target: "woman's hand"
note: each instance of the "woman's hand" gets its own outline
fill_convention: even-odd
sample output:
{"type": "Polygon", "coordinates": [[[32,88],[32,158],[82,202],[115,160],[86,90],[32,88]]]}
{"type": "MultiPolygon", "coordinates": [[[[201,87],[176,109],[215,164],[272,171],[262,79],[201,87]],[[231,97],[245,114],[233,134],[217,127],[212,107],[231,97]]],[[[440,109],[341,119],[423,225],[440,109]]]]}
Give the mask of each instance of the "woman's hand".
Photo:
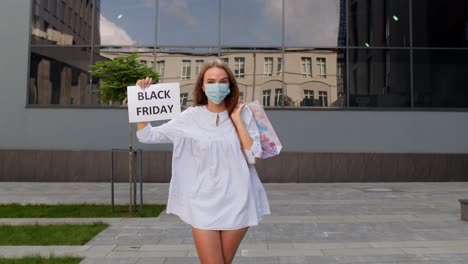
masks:
{"type": "MultiPolygon", "coordinates": [[[[151,85],[152,85],[153,81],[153,79],[149,77],[144,78],[146,79],[141,79],[136,82],[136,86],[140,86],[140,88],[144,90],[145,89],[151,85]]],[[[138,122],[137,125],[138,130],[142,129],[148,125],[148,122],[138,122]]]]}
{"type": "Polygon", "coordinates": [[[237,104],[235,109],[234,110],[231,114],[231,119],[232,119],[234,123],[241,122],[242,122],[241,114],[242,110],[246,103],[240,100],[239,100],[237,104]]]}
{"type": "Polygon", "coordinates": [[[141,79],[136,82],[136,86],[140,86],[143,90],[144,89],[148,87],[153,84],[153,79],[149,77],[144,78],[146,79],[141,79]]]}

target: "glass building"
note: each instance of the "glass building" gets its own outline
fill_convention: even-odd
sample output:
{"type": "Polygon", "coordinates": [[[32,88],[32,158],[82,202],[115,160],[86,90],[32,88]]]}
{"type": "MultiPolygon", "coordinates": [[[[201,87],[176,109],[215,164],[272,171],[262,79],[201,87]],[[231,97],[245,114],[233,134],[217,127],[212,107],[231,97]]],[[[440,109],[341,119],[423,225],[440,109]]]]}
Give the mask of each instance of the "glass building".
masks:
{"type": "Polygon", "coordinates": [[[160,73],[162,82],[180,82],[182,103],[189,106],[192,101],[191,91],[201,65],[207,60],[218,57],[226,61],[233,70],[241,88],[241,96],[247,101],[260,100],[265,107],[330,108],[398,108],[402,109],[427,108],[447,109],[468,107],[466,90],[468,51],[468,2],[461,0],[452,0],[445,2],[426,0],[267,0],[255,1],[203,0],[199,1],[139,0],[130,1],[98,0],[33,0],[32,4],[31,39],[28,103],[49,106],[101,105],[98,94],[93,92],[99,85],[99,81],[88,74],[89,66],[98,60],[109,60],[118,56],[136,52],[140,60],[160,73]]]}
{"type": "MultiPolygon", "coordinates": [[[[24,79],[24,85],[14,87],[18,101],[8,101],[16,111],[7,120],[18,114],[30,129],[45,129],[46,139],[22,131],[25,141],[16,138],[12,131],[4,131],[0,149],[61,151],[70,152],[83,149],[83,157],[92,153],[107,162],[98,152],[126,146],[125,113],[120,102],[102,103],[96,90],[101,81],[89,74],[90,64],[137,52],[139,60],[159,73],[161,82],[179,82],[181,86],[181,104],[188,107],[193,103],[192,89],[203,62],[219,57],[231,67],[239,84],[241,98],[247,101],[259,100],[265,107],[283,142],[285,153],[277,158],[260,162],[258,166],[265,181],[349,181],[468,180],[468,99],[468,1],[462,0],[133,0],[8,0],[0,4],[1,13],[10,18],[24,21],[21,28],[14,23],[2,30],[2,36],[17,36],[26,47],[12,44],[11,51],[0,51],[2,57],[24,54],[14,75],[4,72],[1,77],[14,84],[13,75],[24,79]],[[66,128],[60,127],[55,121],[73,126],[79,125],[81,133],[73,131],[73,142],[66,135],[66,128]],[[112,129],[110,134],[101,130],[112,129]]],[[[166,155],[170,146],[144,146],[148,155],[166,155]]],[[[145,177],[149,176],[160,165],[150,165],[145,177]]],[[[155,181],[167,179],[168,171],[155,181]]],[[[69,176],[70,181],[83,179],[69,176]]],[[[4,88],[2,94],[13,94],[4,88]]],[[[7,68],[6,59],[0,65],[7,68]]]]}

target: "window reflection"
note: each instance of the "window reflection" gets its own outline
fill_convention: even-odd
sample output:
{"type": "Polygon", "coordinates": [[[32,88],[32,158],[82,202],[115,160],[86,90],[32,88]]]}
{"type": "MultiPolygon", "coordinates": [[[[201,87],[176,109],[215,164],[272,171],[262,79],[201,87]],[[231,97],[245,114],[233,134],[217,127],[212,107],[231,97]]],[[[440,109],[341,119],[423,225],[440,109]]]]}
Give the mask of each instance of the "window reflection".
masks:
{"type": "Polygon", "coordinates": [[[203,66],[205,61],[203,60],[195,60],[195,76],[198,76],[200,73],[201,69],[203,66]]]}
{"type": "Polygon", "coordinates": [[[277,65],[276,75],[281,75],[283,71],[283,69],[282,71],[283,67],[282,58],[279,58],[278,56],[277,61],[276,65],[277,65]]]}
{"type": "Polygon", "coordinates": [[[87,45],[91,44],[92,26],[92,19],[93,1],[88,0],[58,1],[43,1],[35,0],[32,2],[31,37],[31,44],[52,45],[87,45]]]}
{"type": "Polygon", "coordinates": [[[246,86],[247,92],[247,100],[259,100],[264,106],[289,107],[311,106],[324,107],[345,107],[345,100],[343,76],[337,76],[338,69],[342,69],[344,62],[344,50],[324,50],[290,49],[284,54],[284,61],[281,49],[253,49],[243,51],[231,50],[232,54],[225,54],[221,56],[229,61],[234,60],[234,72],[239,83],[246,86]],[[283,84],[283,61],[285,71],[283,84]],[[272,69],[277,69],[274,75],[272,69]],[[245,69],[245,73],[240,69],[245,69]]]}
{"type": "Polygon", "coordinates": [[[262,102],[263,106],[270,106],[271,98],[271,90],[269,89],[265,90],[263,90],[262,93],[262,102]]]}
{"type": "Polygon", "coordinates": [[[180,102],[181,106],[187,106],[188,94],[189,93],[181,93],[180,96],[180,102]]]}
{"type": "MultiPolygon", "coordinates": [[[[127,48],[102,48],[99,53],[100,59],[112,59],[118,56],[124,56],[134,52],[138,53],[138,60],[146,62],[147,66],[152,65],[160,77],[159,82],[169,83],[174,82],[180,83],[181,106],[186,107],[192,105],[193,102],[192,91],[198,76],[199,72],[205,61],[211,60],[217,57],[217,49],[205,49],[166,48],[157,50],[155,54],[151,48],[127,48]]],[[[115,103],[120,105],[120,102],[115,103]]]]}
{"type": "Polygon", "coordinates": [[[468,92],[467,88],[468,78],[468,50],[414,50],[414,93],[415,107],[460,108],[468,108],[468,92]]]}
{"type": "Polygon", "coordinates": [[[349,0],[349,46],[371,47],[378,46],[383,47],[392,46],[406,47],[410,46],[409,29],[409,6],[410,2],[407,0],[349,0]]]}
{"type": "MultiPolygon", "coordinates": [[[[158,45],[171,46],[179,45],[182,46],[195,46],[204,45],[213,46],[218,44],[218,14],[219,12],[218,1],[208,0],[185,1],[163,0],[158,0],[158,32],[157,39],[158,45]]],[[[157,11],[153,9],[152,12],[157,11]]]]}
{"type": "MultiPolygon", "coordinates": [[[[118,57],[127,56],[133,53],[138,54],[137,61],[144,64],[148,67],[154,67],[154,48],[147,48],[125,47],[103,47],[101,48],[95,48],[93,55],[93,64],[99,61],[105,61],[112,60],[118,57]]],[[[92,76],[92,85],[93,89],[97,89],[101,86],[101,81],[96,77],[92,76]]],[[[126,102],[98,102],[99,104],[102,103],[114,105],[121,105],[126,102]]]]}
{"type": "Polygon", "coordinates": [[[410,58],[408,50],[369,49],[368,49],[352,49],[350,52],[350,106],[361,107],[410,107],[410,70],[409,66],[410,58]]]}
{"type": "MultiPolygon", "coordinates": [[[[286,1],[285,8],[285,43],[286,47],[304,47],[308,46],[323,47],[333,47],[345,45],[346,33],[346,4],[345,0],[295,0],[293,1],[286,1]]],[[[276,5],[272,5],[266,9],[273,9],[275,13],[281,14],[281,6],[276,5]]]]}
{"type": "Polygon", "coordinates": [[[98,60],[107,60],[134,52],[139,53],[139,61],[156,70],[160,75],[160,82],[181,82],[181,103],[186,107],[192,103],[192,88],[204,63],[218,56],[231,68],[239,84],[241,98],[246,101],[258,100],[267,107],[412,107],[463,108],[468,106],[463,99],[467,96],[464,88],[467,57],[463,47],[468,47],[468,1],[462,0],[321,0],[201,0],[197,1],[145,0],[32,0],[29,104],[56,104],[69,105],[100,104],[98,94],[92,92],[99,87],[100,81],[89,76],[89,65],[98,60]],[[411,22],[409,13],[411,2],[413,13],[411,22]],[[413,40],[413,48],[410,42],[410,32],[413,40]],[[448,47],[457,47],[449,51],[448,47]]]}
{"type": "Polygon", "coordinates": [[[138,61],[144,64],[148,67],[151,67],[154,63],[154,48],[119,47],[103,47],[101,48],[95,48],[93,56],[94,62],[101,60],[112,60],[118,57],[127,56],[133,53],[138,53],[137,61],[138,61]]]}
{"type": "Polygon", "coordinates": [[[274,106],[282,106],[283,102],[283,89],[281,88],[276,88],[275,91],[274,106]]]}
{"type": "Polygon", "coordinates": [[[254,72],[255,74],[254,65],[254,59],[255,55],[252,50],[232,49],[221,50],[220,57],[227,64],[234,74],[239,88],[240,93],[242,93],[243,99],[248,102],[252,101],[259,96],[254,96],[254,72]]]}
{"type": "Polygon", "coordinates": [[[265,57],[264,60],[264,75],[267,76],[272,76],[273,72],[273,57],[265,57]]]}
{"type": "Polygon", "coordinates": [[[464,0],[449,0],[445,1],[433,0],[413,0],[413,32],[414,46],[421,47],[468,47],[468,1],[464,0]]]}
{"type": "Polygon", "coordinates": [[[317,59],[316,57],[318,73],[318,77],[322,78],[326,78],[326,58],[318,57],[317,59]]]}
{"type": "Polygon", "coordinates": [[[90,77],[88,71],[91,57],[90,48],[38,48],[32,48],[31,53],[28,100],[29,104],[47,105],[52,104],[77,105],[87,105],[96,102],[96,95],[92,93],[89,83],[90,77]]]}
{"type": "Polygon", "coordinates": [[[312,76],[312,58],[310,57],[301,57],[301,64],[302,74],[304,77],[308,77],[311,78],[312,76]]]}
{"type": "Polygon", "coordinates": [[[284,101],[285,106],[306,107],[342,107],[346,106],[344,83],[342,75],[338,74],[343,66],[345,61],[345,50],[287,49],[285,52],[285,73],[284,80],[285,84],[284,101]]]}
{"type": "Polygon", "coordinates": [[[156,65],[155,71],[159,74],[159,80],[160,82],[164,82],[165,72],[165,60],[157,60],[156,65]]]}
{"type": "Polygon", "coordinates": [[[238,82],[239,87],[244,94],[244,100],[249,101],[257,100],[265,106],[282,106],[283,98],[279,90],[275,98],[276,89],[283,89],[282,79],[282,75],[273,74],[273,69],[277,69],[277,59],[282,57],[281,49],[231,49],[222,54],[222,58],[226,58],[234,64],[230,66],[234,73],[238,82]]]}
{"type": "Polygon", "coordinates": [[[191,77],[191,60],[182,60],[181,80],[189,80],[191,77]]]}
{"type": "Polygon", "coordinates": [[[234,60],[234,74],[236,78],[245,78],[245,57],[235,57],[234,60]]]}
{"type": "Polygon", "coordinates": [[[328,92],[326,91],[319,91],[319,100],[320,106],[324,107],[328,106],[328,92]]]}
{"type": "Polygon", "coordinates": [[[304,98],[302,104],[304,106],[313,106],[314,98],[315,100],[314,94],[315,96],[314,90],[306,90],[305,88],[304,93],[304,98]]]}
{"type": "Polygon", "coordinates": [[[221,45],[232,47],[264,47],[281,46],[282,40],[282,35],[281,31],[282,23],[282,0],[258,0],[254,1],[248,0],[222,0],[221,29],[221,45]]]}
{"type": "Polygon", "coordinates": [[[124,46],[133,45],[139,45],[143,46],[148,45],[155,45],[156,19],[156,8],[155,1],[139,0],[126,1],[120,0],[96,0],[94,39],[94,45],[120,45],[124,46]]]}

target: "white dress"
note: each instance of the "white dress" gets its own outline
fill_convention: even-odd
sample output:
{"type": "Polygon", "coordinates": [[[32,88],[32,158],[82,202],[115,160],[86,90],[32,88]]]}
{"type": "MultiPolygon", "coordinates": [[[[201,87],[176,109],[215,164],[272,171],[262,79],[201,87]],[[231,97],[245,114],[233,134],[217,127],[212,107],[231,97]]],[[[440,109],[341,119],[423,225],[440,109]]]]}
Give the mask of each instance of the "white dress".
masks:
{"type": "Polygon", "coordinates": [[[254,142],[250,150],[242,151],[239,138],[227,111],[216,113],[211,112],[204,106],[195,106],[187,109],[169,122],[157,127],[147,126],[137,132],[137,137],[141,143],[173,143],[172,177],[170,182],[167,212],[177,215],[185,222],[196,228],[210,230],[232,230],[257,225],[263,216],[270,213],[268,200],[253,163],[255,163],[255,157],[260,157],[261,153],[260,137],[257,127],[249,109],[245,106],[242,114],[242,118],[250,135],[254,142]],[[218,127],[215,123],[219,115],[218,127]]]}

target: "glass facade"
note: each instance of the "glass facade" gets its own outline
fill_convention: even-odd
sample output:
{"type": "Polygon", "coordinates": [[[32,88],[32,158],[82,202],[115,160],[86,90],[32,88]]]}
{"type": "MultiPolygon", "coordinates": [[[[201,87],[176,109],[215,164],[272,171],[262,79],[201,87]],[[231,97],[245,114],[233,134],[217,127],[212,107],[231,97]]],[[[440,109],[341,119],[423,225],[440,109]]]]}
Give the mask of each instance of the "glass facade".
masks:
{"type": "MultiPolygon", "coordinates": [[[[31,0],[31,44],[28,97],[29,105],[92,106],[105,107],[96,91],[101,82],[89,74],[89,65],[101,60],[110,60],[118,56],[137,53],[139,61],[159,72],[161,82],[179,82],[181,86],[181,104],[187,107],[193,103],[192,89],[203,63],[218,57],[229,65],[237,79],[242,97],[246,101],[259,100],[265,107],[315,109],[375,109],[379,108],[426,109],[468,109],[468,39],[468,1],[460,0],[206,0],[31,0]]],[[[118,105],[122,102],[111,102],[118,105]]]]}

